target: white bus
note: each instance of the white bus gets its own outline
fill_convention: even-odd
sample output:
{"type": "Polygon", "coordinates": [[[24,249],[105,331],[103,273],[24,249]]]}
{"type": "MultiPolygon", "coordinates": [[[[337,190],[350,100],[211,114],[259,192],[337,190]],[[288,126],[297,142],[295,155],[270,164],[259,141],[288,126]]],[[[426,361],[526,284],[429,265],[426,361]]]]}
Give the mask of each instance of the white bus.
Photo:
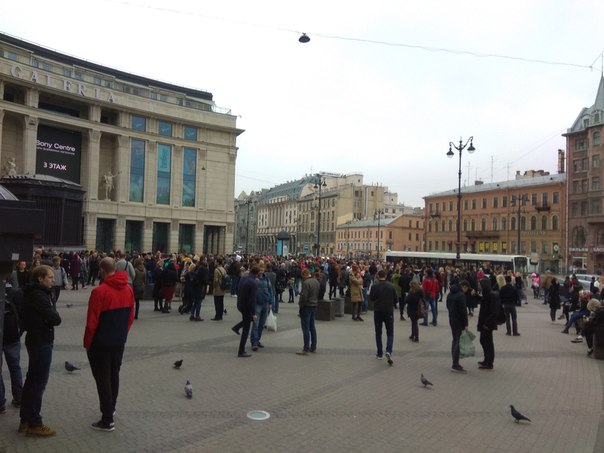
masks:
{"type": "Polygon", "coordinates": [[[527,256],[510,255],[461,253],[459,261],[456,258],[456,253],[452,253],[400,251],[388,251],[386,254],[386,261],[395,263],[401,261],[407,264],[424,265],[429,265],[433,267],[437,267],[454,266],[466,268],[471,268],[472,266],[486,268],[502,268],[506,270],[511,270],[515,273],[518,272],[526,274],[530,271],[527,256]]]}

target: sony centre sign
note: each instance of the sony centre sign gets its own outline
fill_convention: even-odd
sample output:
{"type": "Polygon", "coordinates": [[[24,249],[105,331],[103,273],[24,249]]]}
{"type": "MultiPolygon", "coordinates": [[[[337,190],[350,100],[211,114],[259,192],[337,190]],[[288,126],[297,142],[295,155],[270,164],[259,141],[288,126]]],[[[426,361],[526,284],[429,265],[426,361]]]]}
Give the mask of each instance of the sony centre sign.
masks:
{"type": "Polygon", "coordinates": [[[40,85],[62,90],[70,93],[92,98],[113,103],[115,102],[115,98],[112,92],[97,86],[91,86],[80,81],[73,81],[69,79],[57,77],[48,73],[30,69],[23,69],[23,67],[15,63],[10,69],[10,73],[14,78],[28,81],[40,85]]]}

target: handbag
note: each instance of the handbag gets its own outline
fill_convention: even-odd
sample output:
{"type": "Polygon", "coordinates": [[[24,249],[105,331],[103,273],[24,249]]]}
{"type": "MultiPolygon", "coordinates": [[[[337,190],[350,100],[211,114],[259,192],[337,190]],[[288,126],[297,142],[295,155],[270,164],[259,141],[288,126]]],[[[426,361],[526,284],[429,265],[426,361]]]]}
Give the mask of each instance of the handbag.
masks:
{"type": "Polygon", "coordinates": [[[266,322],[266,326],[269,331],[276,332],[277,330],[277,319],[272,310],[268,312],[268,314],[266,322]]]}
{"type": "Polygon", "coordinates": [[[425,304],[424,300],[420,298],[418,302],[418,318],[420,319],[425,317],[426,315],[426,311],[425,304]]]}
{"type": "Polygon", "coordinates": [[[459,345],[460,354],[460,358],[472,357],[475,356],[475,347],[473,341],[475,338],[474,334],[468,330],[463,330],[460,336],[459,345]]]}

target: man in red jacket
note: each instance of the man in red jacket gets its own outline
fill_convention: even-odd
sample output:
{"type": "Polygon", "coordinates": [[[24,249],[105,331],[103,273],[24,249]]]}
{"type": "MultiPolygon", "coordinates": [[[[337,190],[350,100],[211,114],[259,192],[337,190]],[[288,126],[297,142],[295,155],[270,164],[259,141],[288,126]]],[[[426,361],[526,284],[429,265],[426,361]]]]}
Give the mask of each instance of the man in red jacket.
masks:
{"type": "MultiPolygon", "coordinates": [[[[433,270],[431,268],[427,268],[422,282],[422,287],[425,297],[426,308],[429,308],[432,313],[432,325],[437,327],[437,317],[438,313],[437,304],[437,298],[439,291],[439,285],[438,281],[434,276],[433,270]]],[[[424,318],[423,326],[428,326],[428,312],[426,312],[426,316],[424,318]]]]}
{"type": "Polygon", "coordinates": [[[92,429],[109,432],[114,430],[114,423],[113,419],[119,388],[119,374],[125,345],[128,333],[134,318],[134,293],[128,282],[128,277],[125,271],[116,271],[114,259],[108,257],[100,261],[99,272],[102,284],[93,290],[89,299],[87,319],[84,338],[84,342],[92,372],[96,382],[102,416],[101,420],[91,424],[92,429]]]}

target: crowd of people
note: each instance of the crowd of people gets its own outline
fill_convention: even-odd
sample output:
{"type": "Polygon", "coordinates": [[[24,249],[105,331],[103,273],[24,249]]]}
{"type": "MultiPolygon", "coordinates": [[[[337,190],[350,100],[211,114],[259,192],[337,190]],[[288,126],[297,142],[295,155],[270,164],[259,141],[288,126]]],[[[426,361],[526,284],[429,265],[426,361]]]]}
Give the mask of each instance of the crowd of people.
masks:
{"type": "MultiPolygon", "coordinates": [[[[90,293],[84,343],[98,389],[102,419],[91,426],[96,430],[114,431],[113,419],[119,386],[119,369],[128,331],[140,313],[140,300],[149,295],[153,298],[155,311],[170,314],[176,294],[180,299],[179,313],[194,322],[202,321],[202,306],[206,296],[213,296],[213,321],[222,321],[227,311],[224,302],[225,293],[235,297],[242,321],[230,328],[241,337],[237,353],[240,358],[252,357],[247,344],[254,353],[265,347],[262,338],[267,317],[278,314],[284,293],[288,294],[287,304],[298,300],[302,342],[298,355],[311,355],[317,351],[318,341],[315,319],[318,303],[322,299],[347,298],[352,321],[360,323],[372,304],[377,359],[384,359],[393,366],[394,320],[397,309],[399,321],[410,321],[409,341],[420,342],[420,326],[438,326],[438,303],[445,300],[452,337],[451,348],[452,372],[466,373],[460,362],[460,343],[478,306],[476,325],[484,355],[477,368],[493,371],[495,358],[493,332],[504,325],[508,336],[519,337],[518,308],[527,302],[529,282],[535,298],[549,304],[551,321],[556,322],[556,311],[562,308],[561,318],[566,320],[564,333],[574,326],[578,336],[574,341],[587,341],[589,355],[593,350],[593,335],[604,323],[604,311],[600,302],[604,293],[604,286],[595,279],[590,290],[584,289],[570,275],[561,285],[550,271],[543,276],[534,273],[529,278],[502,268],[481,268],[463,269],[450,266],[434,267],[421,263],[358,261],[330,258],[289,258],[270,256],[201,256],[193,254],[129,253],[118,251],[109,254],[92,251],[57,253],[39,250],[28,267],[27,261],[20,261],[6,279],[8,284],[4,334],[4,353],[10,374],[13,405],[21,410],[20,431],[32,436],[52,436],[56,432],[43,424],[40,413],[43,392],[48,381],[55,327],[62,323],[57,307],[61,291],[71,287],[72,291],[98,286],[90,293]],[[20,365],[20,335],[26,330],[25,344],[30,358],[24,385],[20,365]],[[382,341],[383,328],[386,332],[386,345],[382,341]]],[[[5,388],[2,382],[0,389],[0,413],[6,412],[5,388]]]]}

